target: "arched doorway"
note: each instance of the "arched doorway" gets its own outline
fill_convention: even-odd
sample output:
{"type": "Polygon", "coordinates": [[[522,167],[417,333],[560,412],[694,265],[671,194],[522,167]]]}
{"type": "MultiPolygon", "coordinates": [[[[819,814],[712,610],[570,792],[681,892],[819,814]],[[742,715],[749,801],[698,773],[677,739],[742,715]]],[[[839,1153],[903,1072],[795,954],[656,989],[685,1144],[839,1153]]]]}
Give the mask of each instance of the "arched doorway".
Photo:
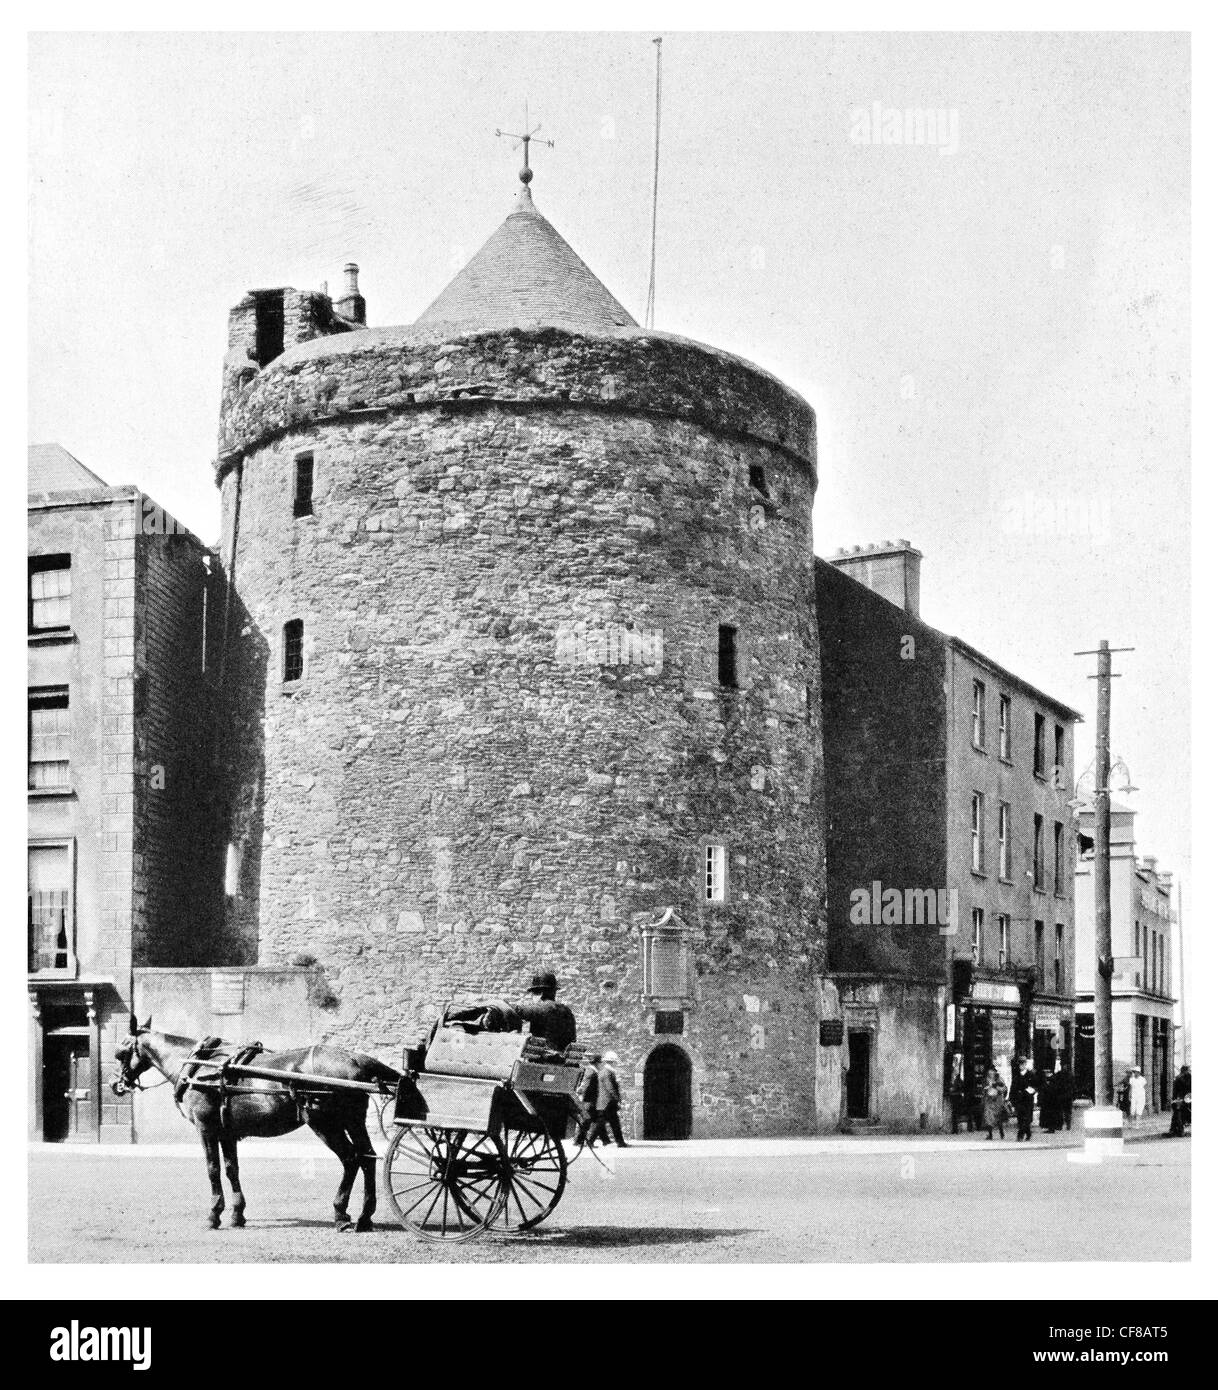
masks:
{"type": "Polygon", "coordinates": [[[690,1137],[692,1126],[692,1065],[684,1050],[675,1044],[662,1044],[654,1049],[647,1058],[644,1071],[643,1134],[644,1139],[686,1139],[690,1137]]]}

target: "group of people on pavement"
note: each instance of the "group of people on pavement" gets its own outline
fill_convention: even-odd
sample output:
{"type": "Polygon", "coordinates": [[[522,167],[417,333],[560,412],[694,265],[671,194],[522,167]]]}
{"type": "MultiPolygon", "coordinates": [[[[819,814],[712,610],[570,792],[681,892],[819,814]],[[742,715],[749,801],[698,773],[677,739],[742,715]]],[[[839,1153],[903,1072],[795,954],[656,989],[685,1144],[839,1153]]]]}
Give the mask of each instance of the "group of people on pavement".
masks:
{"type": "Polygon", "coordinates": [[[1128,1068],[1118,1088],[1117,1097],[1118,1106],[1127,1117],[1137,1120],[1145,1113],[1147,1098],[1147,1081],[1140,1068],[1136,1066],[1128,1068]]]}
{"type": "MultiPolygon", "coordinates": [[[[953,1134],[958,1132],[962,1123],[971,1131],[983,1128],[990,1141],[996,1128],[1000,1139],[1005,1139],[1005,1126],[1013,1119],[1016,1123],[1016,1141],[1030,1141],[1034,1114],[1039,1103],[1041,1128],[1050,1134],[1073,1127],[1074,1079],[1069,1069],[1058,1064],[1052,1072],[1037,1073],[1030,1058],[1018,1057],[1009,1087],[997,1065],[990,1063],[978,1094],[970,1095],[966,1086],[961,1053],[954,1056],[949,1091],[953,1134]]],[[[1148,1082],[1138,1066],[1129,1068],[1117,1090],[1117,1103],[1125,1114],[1136,1121],[1146,1112],[1148,1082]]],[[[1191,1125],[1191,1070],[1186,1063],[1173,1082],[1171,1136],[1182,1136],[1186,1125],[1191,1125]]]]}
{"type": "Polygon", "coordinates": [[[978,1095],[969,1095],[965,1083],[961,1057],[958,1053],[950,1087],[952,1132],[957,1133],[963,1122],[969,1131],[984,1128],[990,1141],[996,1128],[1000,1139],[1005,1139],[1005,1126],[1013,1119],[1016,1123],[1016,1141],[1031,1141],[1034,1114],[1039,1103],[1041,1128],[1050,1133],[1072,1126],[1074,1087],[1072,1073],[1059,1064],[1051,1073],[1038,1073],[1029,1057],[1017,1058],[1009,1087],[998,1067],[992,1063],[987,1069],[978,1095]]]}
{"type": "Polygon", "coordinates": [[[594,1052],[589,1055],[579,1085],[578,1095],[584,1112],[574,1141],[577,1148],[594,1147],[597,1139],[605,1146],[610,1142],[610,1132],[617,1147],[629,1147],[622,1134],[619,1116],[621,1093],[616,1067],[618,1060],[616,1052],[608,1051],[602,1054],[594,1052]]]}

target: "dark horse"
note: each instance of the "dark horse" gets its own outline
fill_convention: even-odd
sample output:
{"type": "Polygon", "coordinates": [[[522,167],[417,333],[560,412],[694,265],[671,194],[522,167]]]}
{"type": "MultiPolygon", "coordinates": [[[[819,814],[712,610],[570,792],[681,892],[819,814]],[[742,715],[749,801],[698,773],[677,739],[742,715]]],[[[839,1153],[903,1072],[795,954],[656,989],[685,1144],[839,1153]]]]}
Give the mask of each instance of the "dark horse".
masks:
{"type": "MultiPolygon", "coordinates": [[[[222,1094],[216,1066],[196,1068],[191,1064],[199,1060],[196,1040],[152,1031],[150,1018],[139,1024],[132,1018],[131,1031],[115,1053],[120,1068],[110,1084],[116,1095],[139,1089],[138,1078],[152,1067],[173,1083],[180,1110],[197,1128],[204,1148],[213,1197],[208,1223],[218,1229],[225,1202],[220,1176],[220,1152],[233,1197],[231,1225],[244,1226],[245,1198],[239,1183],[237,1144],[244,1137],[279,1137],[307,1124],[339,1158],[344,1172],[333,1203],[337,1230],[370,1231],[376,1204],[376,1156],[366,1127],[367,1095],[356,1091],[305,1089],[294,1095],[283,1082],[244,1077],[227,1080],[222,1094]],[[347,1210],[356,1175],[362,1169],[364,1176],[364,1205],[356,1222],[352,1223],[347,1210]],[[197,1074],[197,1084],[187,1084],[197,1074]]],[[[400,1073],[373,1058],[320,1045],[281,1052],[259,1052],[255,1060],[258,1067],[394,1086],[400,1073]]]]}

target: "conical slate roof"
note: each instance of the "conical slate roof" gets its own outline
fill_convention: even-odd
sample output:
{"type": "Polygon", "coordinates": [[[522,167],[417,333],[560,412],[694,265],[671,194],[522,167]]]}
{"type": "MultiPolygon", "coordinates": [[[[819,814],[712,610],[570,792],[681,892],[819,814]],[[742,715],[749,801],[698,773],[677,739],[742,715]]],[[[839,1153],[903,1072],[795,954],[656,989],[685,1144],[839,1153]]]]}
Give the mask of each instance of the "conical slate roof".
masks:
{"type": "Polygon", "coordinates": [[[416,321],[418,325],[449,323],[469,329],[503,329],[522,326],[557,326],[580,331],[605,332],[638,325],[545,217],[536,210],[526,183],[519,191],[514,211],[416,321]]]}

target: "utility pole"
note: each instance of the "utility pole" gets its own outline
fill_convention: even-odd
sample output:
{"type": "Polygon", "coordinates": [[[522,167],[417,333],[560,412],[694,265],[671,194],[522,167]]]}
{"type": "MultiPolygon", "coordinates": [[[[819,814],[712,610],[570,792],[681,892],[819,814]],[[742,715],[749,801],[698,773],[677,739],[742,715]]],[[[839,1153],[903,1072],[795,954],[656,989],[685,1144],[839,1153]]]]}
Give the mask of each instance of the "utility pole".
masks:
{"type": "Polygon", "coordinates": [[[1112,1042],[1112,992],[1113,958],[1111,928],[1111,870],[1110,866],[1111,794],[1109,784],[1111,773],[1110,736],[1112,657],[1113,651],[1130,651],[1134,648],[1110,649],[1107,640],[1101,640],[1098,650],[1074,654],[1097,656],[1097,690],[1095,782],[1095,858],[1094,862],[1096,963],[1094,999],[1095,1035],[1094,1045],[1095,1103],[1097,1107],[1112,1108],[1114,1101],[1112,1042]]]}

